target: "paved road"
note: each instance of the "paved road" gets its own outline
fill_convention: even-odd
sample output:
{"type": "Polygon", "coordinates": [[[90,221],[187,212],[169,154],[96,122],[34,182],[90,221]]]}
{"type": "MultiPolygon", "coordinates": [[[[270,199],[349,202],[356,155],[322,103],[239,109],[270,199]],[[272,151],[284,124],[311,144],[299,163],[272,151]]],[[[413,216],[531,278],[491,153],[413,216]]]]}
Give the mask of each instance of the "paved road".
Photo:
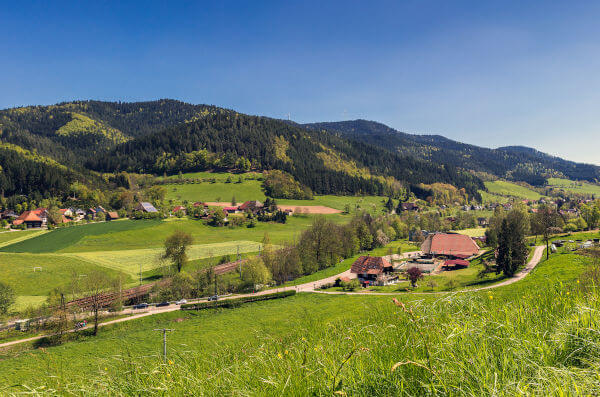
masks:
{"type": "MultiPolygon", "coordinates": [[[[338,277],[346,277],[351,278],[356,276],[348,270],[342,273],[319,280],[294,286],[284,287],[276,289],[266,290],[251,294],[234,295],[230,297],[225,297],[221,299],[227,299],[267,294],[280,291],[295,290],[299,292],[308,292],[326,294],[370,295],[397,295],[403,292],[388,292],[390,293],[367,292],[321,291],[317,289],[324,284],[333,283],[338,277]]],[[[457,292],[472,292],[496,288],[514,283],[522,279],[530,273],[540,261],[544,252],[545,246],[537,246],[531,259],[524,269],[519,272],[515,276],[500,283],[485,287],[460,291],[457,292]]],[[[158,308],[152,306],[142,312],[125,317],[100,323],[99,327],[132,320],[156,314],[179,310],[180,306],[172,304],[172,305],[158,308]]],[[[0,348],[8,347],[14,345],[27,342],[31,342],[51,335],[43,335],[34,337],[7,342],[0,344],[0,348]]],[[[126,309],[119,314],[129,314],[136,313],[134,309],[126,309]]],[[[442,294],[450,292],[422,292],[421,294],[442,294]]],[[[402,254],[403,258],[414,255],[415,252],[402,254]]],[[[206,300],[191,300],[190,303],[205,301],[206,300]]],[[[93,327],[92,323],[83,329],[88,329],[93,327]]],[[[76,332],[74,329],[67,332],[76,332]]]]}

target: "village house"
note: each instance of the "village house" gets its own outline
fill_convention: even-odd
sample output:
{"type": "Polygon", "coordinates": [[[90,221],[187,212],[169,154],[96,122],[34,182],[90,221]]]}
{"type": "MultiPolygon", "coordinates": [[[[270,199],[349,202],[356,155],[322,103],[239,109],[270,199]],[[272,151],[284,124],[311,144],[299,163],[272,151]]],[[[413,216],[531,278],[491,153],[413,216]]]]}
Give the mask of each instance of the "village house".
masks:
{"type": "Polygon", "coordinates": [[[17,226],[23,224],[25,224],[27,228],[41,228],[44,223],[42,218],[38,213],[36,209],[32,211],[25,211],[18,217],[13,221],[13,225],[17,226]]]}
{"type": "Polygon", "coordinates": [[[421,250],[425,255],[433,257],[443,256],[445,257],[452,258],[465,259],[475,255],[479,252],[479,247],[477,244],[471,237],[464,235],[452,233],[438,233],[429,235],[421,245],[421,250]]]}
{"type": "Polygon", "coordinates": [[[138,211],[146,213],[157,213],[158,211],[151,203],[147,202],[140,202],[135,208],[136,211],[138,211]]]}
{"type": "Polygon", "coordinates": [[[259,201],[255,200],[251,201],[247,201],[238,207],[240,211],[244,211],[242,212],[249,211],[255,213],[263,209],[264,205],[259,201]]]}
{"type": "Polygon", "coordinates": [[[393,271],[392,265],[385,259],[381,257],[361,256],[351,265],[351,273],[356,274],[359,281],[364,288],[371,285],[382,285],[386,284],[388,277],[393,271]]]}
{"type": "Polygon", "coordinates": [[[174,213],[174,214],[180,211],[185,215],[187,211],[185,206],[178,205],[173,208],[172,213],[174,213]]]}
{"type": "Polygon", "coordinates": [[[10,221],[16,218],[18,218],[19,215],[15,212],[12,210],[6,210],[0,213],[0,219],[6,219],[10,221]]]}
{"type": "Polygon", "coordinates": [[[489,220],[487,218],[483,217],[479,217],[477,220],[479,226],[482,227],[487,227],[489,224],[489,220]]]}
{"type": "Polygon", "coordinates": [[[229,207],[224,207],[223,210],[224,210],[226,214],[234,214],[239,212],[239,207],[235,206],[227,206],[229,207]]]}
{"type": "Polygon", "coordinates": [[[119,219],[119,216],[117,212],[113,211],[108,211],[106,215],[106,219],[107,221],[111,221],[114,220],[119,219]]]}

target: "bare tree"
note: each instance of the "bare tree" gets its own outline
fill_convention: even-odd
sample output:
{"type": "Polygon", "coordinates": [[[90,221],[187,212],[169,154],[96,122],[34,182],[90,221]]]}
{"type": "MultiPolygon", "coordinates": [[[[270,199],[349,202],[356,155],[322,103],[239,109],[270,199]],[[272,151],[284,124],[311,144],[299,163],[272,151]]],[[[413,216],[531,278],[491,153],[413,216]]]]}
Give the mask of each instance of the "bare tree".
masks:
{"type": "Polygon", "coordinates": [[[92,311],[94,318],[94,329],[93,334],[96,335],[98,330],[99,318],[99,313],[101,309],[107,305],[106,300],[104,299],[114,286],[113,280],[103,272],[95,270],[89,273],[85,279],[83,284],[84,290],[88,294],[89,306],[92,311]]]}

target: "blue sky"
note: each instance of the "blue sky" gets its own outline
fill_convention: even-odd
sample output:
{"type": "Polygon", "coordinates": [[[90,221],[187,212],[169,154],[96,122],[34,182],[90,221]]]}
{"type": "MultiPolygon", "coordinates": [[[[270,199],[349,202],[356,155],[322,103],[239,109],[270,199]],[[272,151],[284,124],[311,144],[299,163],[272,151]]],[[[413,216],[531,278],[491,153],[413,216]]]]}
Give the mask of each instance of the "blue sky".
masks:
{"type": "Polygon", "coordinates": [[[95,99],[128,101],[173,98],[195,103],[214,104],[247,113],[283,118],[289,113],[298,122],[329,121],[361,118],[379,121],[405,132],[440,134],[456,140],[486,146],[525,145],[573,160],[600,164],[600,23],[600,3],[596,2],[422,1],[353,1],[167,2],[1,2],[0,9],[0,108],[36,104],[48,104],[75,99],[95,99]]]}

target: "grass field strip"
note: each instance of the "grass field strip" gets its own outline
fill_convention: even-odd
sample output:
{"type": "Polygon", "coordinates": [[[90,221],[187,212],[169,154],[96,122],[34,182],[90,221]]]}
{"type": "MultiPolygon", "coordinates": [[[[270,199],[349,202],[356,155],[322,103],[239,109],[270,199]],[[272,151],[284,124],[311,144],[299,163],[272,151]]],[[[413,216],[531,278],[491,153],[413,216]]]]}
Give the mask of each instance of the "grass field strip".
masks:
{"type": "Polygon", "coordinates": [[[0,243],[0,247],[4,247],[13,244],[29,239],[35,237],[37,237],[48,232],[48,230],[41,230],[37,233],[24,233],[19,231],[13,232],[2,232],[5,233],[10,233],[15,235],[19,235],[19,233],[22,233],[23,235],[7,241],[3,242],[0,243]]]}
{"type": "MultiPolygon", "coordinates": [[[[136,276],[139,272],[141,263],[143,271],[151,270],[161,265],[160,256],[163,252],[163,248],[149,248],[147,249],[121,250],[119,251],[104,251],[73,253],[57,254],[56,255],[68,256],[78,258],[109,268],[122,271],[131,275],[136,276]]],[[[262,244],[254,241],[240,240],[220,243],[191,245],[188,249],[188,259],[192,260],[208,258],[212,256],[233,255],[237,254],[239,246],[239,253],[257,252],[262,248],[262,244]]]]}

